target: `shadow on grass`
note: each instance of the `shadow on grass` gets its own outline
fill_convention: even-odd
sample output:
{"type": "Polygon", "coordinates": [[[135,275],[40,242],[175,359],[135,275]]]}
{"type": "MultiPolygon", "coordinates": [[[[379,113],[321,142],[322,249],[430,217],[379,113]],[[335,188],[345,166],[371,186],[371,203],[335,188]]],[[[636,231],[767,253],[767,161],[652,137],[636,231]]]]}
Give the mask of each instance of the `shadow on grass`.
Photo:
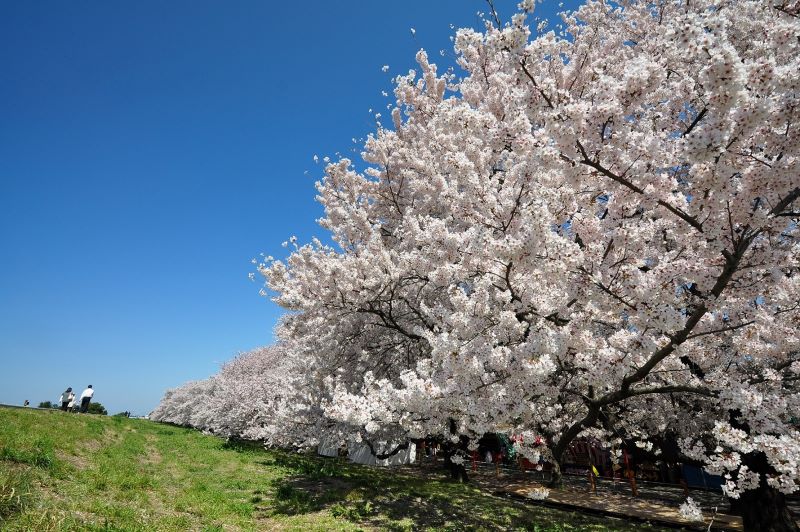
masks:
{"type": "Polygon", "coordinates": [[[460,484],[449,480],[445,470],[432,472],[432,478],[412,477],[390,470],[345,464],[336,459],[326,459],[313,456],[275,453],[272,461],[259,462],[264,465],[285,467],[292,472],[291,477],[274,482],[274,494],[268,506],[255,508],[266,516],[306,514],[326,510],[335,516],[363,526],[394,530],[431,528],[449,530],[521,529],[547,531],[586,530],[641,530],[641,525],[543,507],[492,496],[468,484],[460,484]]]}
{"type": "Polygon", "coordinates": [[[264,447],[262,443],[248,440],[242,440],[234,438],[231,438],[224,441],[222,445],[222,449],[229,450],[241,453],[247,453],[262,452],[264,451],[264,447]]]}
{"type": "Polygon", "coordinates": [[[342,477],[354,473],[353,466],[348,465],[340,459],[323,458],[313,455],[296,453],[280,452],[274,452],[271,461],[262,461],[258,463],[272,467],[279,466],[288,469],[295,475],[299,475],[309,479],[316,479],[332,477],[342,477]]]}

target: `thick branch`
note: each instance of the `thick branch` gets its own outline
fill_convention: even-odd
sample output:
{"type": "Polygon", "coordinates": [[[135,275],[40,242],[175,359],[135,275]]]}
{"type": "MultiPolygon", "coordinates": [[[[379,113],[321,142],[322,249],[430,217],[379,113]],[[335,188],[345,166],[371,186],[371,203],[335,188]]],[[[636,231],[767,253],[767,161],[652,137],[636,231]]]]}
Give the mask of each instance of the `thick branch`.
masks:
{"type": "MultiPolygon", "coordinates": [[[[630,392],[630,387],[634,384],[643,380],[655,366],[675,351],[675,349],[686,341],[693,330],[708,310],[705,304],[701,304],[692,312],[681,330],[671,336],[669,343],[659,349],[636,371],[623,379],[621,389],[606,396],[612,403],[626,398],[630,392]]],[[[752,240],[751,238],[742,238],[733,253],[724,252],[726,263],[715,284],[711,291],[712,296],[719,297],[727,286],[737,269],[752,240]]]]}
{"type": "Polygon", "coordinates": [[[640,388],[628,391],[628,397],[652,394],[669,393],[687,393],[705,396],[708,397],[714,397],[717,395],[707,388],[684,385],[669,385],[667,386],[640,388]]]}
{"type": "MultiPolygon", "coordinates": [[[[624,177],[616,174],[603,166],[598,162],[590,159],[582,144],[578,141],[577,145],[584,159],[579,162],[594,169],[603,175],[639,194],[644,195],[644,190],[624,177]]],[[[656,203],[683,220],[698,231],[703,232],[702,224],[696,219],[687,213],[660,199],[656,203]]]]}
{"type": "Polygon", "coordinates": [[[707,335],[730,331],[745,327],[755,323],[756,322],[752,320],[746,322],[731,326],[727,326],[719,329],[710,330],[692,334],[687,337],[687,339],[691,339],[707,335]]]}
{"type": "Polygon", "coordinates": [[[525,60],[520,62],[521,68],[527,77],[529,78],[533,85],[535,87],[551,109],[555,109],[554,105],[550,99],[546,94],[539,86],[533,76],[526,67],[525,60]]]}
{"type": "Polygon", "coordinates": [[[770,212],[770,214],[775,215],[780,215],[784,209],[797,199],[800,198],[800,187],[795,187],[790,193],[776,204],[770,212]]]}
{"type": "Polygon", "coordinates": [[[362,438],[369,448],[371,453],[375,458],[380,460],[387,459],[397,454],[401,451],[407,449],[409,446],[409,440],[395,447],[391,452],[387,453],[376,453],[373,445],[367,438],[362,438]]]}
{"type": "Polygon", "coordinates": [[[564,453],[569,445],[578,435],[585,428],[592,426],[598,420],[599,407],[591,405],[585,417],[571,426],[562,435],[556,444],[553,448],[553,456],[560,465],[564,453]]]}
{"type": "Polygon", "coordinates": [[[707,108],[704,107],[698,114],[690,125],[682,135],[684,137],[691,133],[691,132],[699,122],[700,122],[707,112],[707,108]]]}

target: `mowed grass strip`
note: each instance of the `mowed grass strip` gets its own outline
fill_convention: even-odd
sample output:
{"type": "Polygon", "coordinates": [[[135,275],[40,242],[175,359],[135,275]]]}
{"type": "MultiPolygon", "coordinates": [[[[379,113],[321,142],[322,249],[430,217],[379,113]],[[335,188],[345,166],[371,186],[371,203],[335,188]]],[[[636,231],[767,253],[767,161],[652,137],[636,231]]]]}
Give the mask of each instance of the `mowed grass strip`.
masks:
{"type": "Polygon", "coordinates": [[[69,414],[58,411],[0,408],[0,529],[12,531],[85,530],[165,531],[202,530],[525,530],[554,531],[581,530],[657,530],[638,523],[562,511],[488,495],[471,485],[452,483],[442,475],[432,479],[400,474],[396,471],[352,465],[340,461],[278,451],[268,451],[254,445],[230,443],[192,430],[127,418],[69,414]]]}

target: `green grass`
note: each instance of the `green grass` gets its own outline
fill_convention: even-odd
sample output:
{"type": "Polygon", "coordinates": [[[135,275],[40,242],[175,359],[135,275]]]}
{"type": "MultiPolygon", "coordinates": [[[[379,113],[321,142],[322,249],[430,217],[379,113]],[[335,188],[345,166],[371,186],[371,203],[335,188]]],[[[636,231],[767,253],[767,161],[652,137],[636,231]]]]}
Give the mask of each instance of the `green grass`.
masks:
{"type": "Polygon", "coordinates": [[[649,528],[638,523],[563,511],[489,495],[470,485],[449,482],[443,474],[432,479],[299,454],[263,450],[256,446],[230,443],[187,429],[118,417],[87,416],[48,411],[0,408],[0,529],[12,531],[84,530],[103,531],[200,530],[204,531],[239,530],[499,530],[573,531],[640,530],[649,528]]]}

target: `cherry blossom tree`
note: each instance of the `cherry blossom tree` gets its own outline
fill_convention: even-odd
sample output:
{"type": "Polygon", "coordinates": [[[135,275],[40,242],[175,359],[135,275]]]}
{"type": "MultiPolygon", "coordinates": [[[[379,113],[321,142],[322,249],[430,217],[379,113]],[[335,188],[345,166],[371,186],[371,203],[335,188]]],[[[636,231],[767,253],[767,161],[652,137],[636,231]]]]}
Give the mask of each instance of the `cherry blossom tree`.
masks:
{"type": "Polygon", "coordinates": [[[148,416],[151,420],[183,426],[190,426],[203,430],[207,430],[211,420],[207,406],[214,393],[216,386],[215,380],[211,378],[197,381],[190,381],[178,387],[166,391],[165,395],[157,406],[148,416]]]}
{"type": "Polygon", "coordinates": [[[800,291],[798,227],[800,220],[800,25],[795,4],[738,0],[588,2],[550,32],[543,22],[529,28],[533,1],[526,0],[510,23],[488,22],[484,32],[460,29],[454,38],[459,70],[440,73],[424,51],[417,53],[418,70],[396,78],[392,128],[380,126],[365,144],[362,165],[343,158],[328,165],[318,191],[335,247],[316,242],[296,247],[288,259],[259,265],[277,302],[289,311],[277,333],[317,375],[325,415],[366,436],[388,430],[414,437],[439,434],[455,440],[497,430],[525,435],[521,452],[545,454],[557,467],[574,438],[591,435],[610,445],[633,439],[658,453],[664,439],[679,443],[679,453],[726,477],[725,493],[744,502],[747,529],[796,530],[782,498],[800,489],[800,389],[800,291]],[[546,447],[526,445],[539,437],[546,447]]]}
{"type": "Polygon", "coordinates": [[[283,349],[277,346],[269,346],[255,349],[241,354],[230,361],[222,365],[220,372],[213,377],[216,384],[214,394],[204,406],[208,411],[207,417],[210,421],[205,428],[218,435],[258,440],[265,435],[280,437],[281,431],[275,428],[274,423],[281,423],[280,413],[289,399],[285,391],[294,389],[285,380],[292,378],[285,373],[288,361],[283,349]]]}
{"type": "Polygon", "coordinates": [[[243,354],[223,366],[217,378],[221,382],[213,406],[215,420],[223,420],[224,424],[215,429],[216,433],[252,440],[262,441],[269,445],[285,447],[312,447],[318,445],[321,436],[330,433],[335,423],[325,417],[321,406],[323,386],[315,380],[319,374],[297,356],[297,352],[286,345],[280,344],[253,350],[243,354]]]}
{"type": "Polygon", "coordinates": [[[302,447],[317,446],[320,436],[333,434],[337,423],[323,416],[321,391],[325,387],[312,381],[320,373],[310,370],[284,345],[273,345],[242,353],[223,365],[219,373],[206,380],[193,381],[166,392],[160,403],[150,415],[150,419],[192,427],[228,438],[241,438],[284,447],[302,447]]]}

